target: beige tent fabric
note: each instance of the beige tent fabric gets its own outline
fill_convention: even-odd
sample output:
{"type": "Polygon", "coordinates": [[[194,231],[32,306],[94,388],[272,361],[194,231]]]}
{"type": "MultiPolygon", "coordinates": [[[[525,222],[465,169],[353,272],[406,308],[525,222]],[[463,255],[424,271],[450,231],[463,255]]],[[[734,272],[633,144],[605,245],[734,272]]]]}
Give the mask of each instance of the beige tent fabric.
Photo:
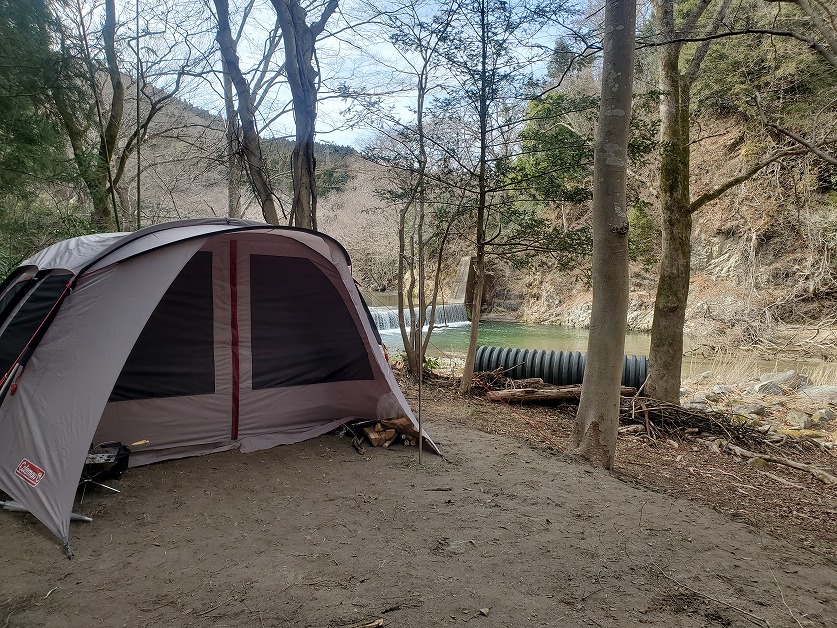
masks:
{"type": "Polygon", "coordinates": [[[15,394],[7,396],[0,409],[0,488],[29,510],[63,541],[68,541],[70,514],[85,458],[107,399],[126,357],[149,315],[181,267],[201,245],[201,241],[192,241],[162,249],[154,255],[113,266],[81,279],[62,307],[18,381],[15,394]],[[22,481],[16,471],[24,459],[43,471],[43,478],[34,486],[22,481]]]}
{"type": "MultiPolygon", "coordinates": [[[[91,443],[149,441],[132,452],[131,465],[237,448],[244,452],[307,439],[327,432],[349,420],[406,416],[417,423],[384,357],[353,279],[346,253],[334,240],[317,233],[234,220],[196,220],[157,226],[132,234],[105,234],[58,243],[27,260],[27,268],[60,268],[82,273],[19,378],[0,406],[0,489],[28,509],[65,543],[69,540],[69,520],[82,467],[91,443]],[[362,377],[326,376],[322,381],[254,386],[253,329],[250,270],[252,261],[271,257],[305,260],[301,268],[309,269],[332,297],[327,302],[345,309],[339,318],[358,335],[353,345],[366,353],[362,377]],[[187,262],[198,252],[211,255],[212,335],[214,362],[214,390],[204,394],[108,400],[125,363],[153,312],[187,262]]],[[[305,337],[316,337],[318,330],[302,330],[290,356],[304,360],[305,337]]],[[[285,287],[311,290],[303,278],[285,277],[285,287]]],[[[312,372],[322,369],[321,353],[310,357],[312,372]]],[[[277,366],[288,358],[278,346],[275,357],[277,366]]],[[[334,355],[337,370],[348,358],[334,355]]],[[[290,317],[298,321],[308,316],[303,311],[290,317]]],[[[260,348],[262,371],[265,367],[265,348],[260,348]]],[[[302,363],[296,371],[307,373],[302,363]]]]}

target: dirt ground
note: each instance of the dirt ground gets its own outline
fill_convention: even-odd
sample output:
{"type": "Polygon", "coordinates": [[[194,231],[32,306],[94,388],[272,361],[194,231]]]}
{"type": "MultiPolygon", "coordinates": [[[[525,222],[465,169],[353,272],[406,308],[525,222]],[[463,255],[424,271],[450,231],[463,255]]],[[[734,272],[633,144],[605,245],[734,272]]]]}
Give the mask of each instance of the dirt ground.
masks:
{"type": "Polygon", "coordinates": [[[230,452],[130,469],[116,484],[121,494],[88,493],[76,510],[94,516],[93,524],[72,524],[73,561],[66,561],[56,541],[31,516],[0,511],[0,536],[5,560],[0,575],[0,627],[343,627],[473,625],[478,627],[545,626],[766,626],[837,626],[837,564],[833,559],[837,536],[837,492],[802,474],[788,476],[798,489],[761,476],[744,463],[677,443],[653,447],[634,439],[620,439],[618,470],[613,474],[592,470],[543,442],[544,433],[562,447],[567,438],[566,418],[552,408],[526,409],[525,419],[482,400],[463,401],[444,389],[428,389],[422,405],[426,428],[444,451],[445,458],[426,453],[420,466],[416,448],[368,448],[360,455],[345,437],[329,436],[246,455],[230,452]]]}

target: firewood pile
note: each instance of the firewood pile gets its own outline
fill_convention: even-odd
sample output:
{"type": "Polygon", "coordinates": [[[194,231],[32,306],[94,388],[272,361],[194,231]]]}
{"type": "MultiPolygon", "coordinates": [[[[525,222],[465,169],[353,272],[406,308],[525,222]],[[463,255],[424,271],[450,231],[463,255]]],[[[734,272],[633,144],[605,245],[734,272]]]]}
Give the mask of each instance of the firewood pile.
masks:
{"type": "Polygon", "coordinates": [[[417,446],[419,435],[409,418],[404,417],[385,419],[363,428],[363,432],[370,445],[375,446],[379,446],[387,448],[394,443],[400,443],[409,446],[417,446]]]}

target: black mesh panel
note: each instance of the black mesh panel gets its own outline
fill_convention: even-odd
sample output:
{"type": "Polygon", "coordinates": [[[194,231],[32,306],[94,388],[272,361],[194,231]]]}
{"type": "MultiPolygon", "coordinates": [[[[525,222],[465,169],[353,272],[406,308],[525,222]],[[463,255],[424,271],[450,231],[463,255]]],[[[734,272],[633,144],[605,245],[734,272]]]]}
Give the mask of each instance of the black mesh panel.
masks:
{"type": "MultiPolygon", "coordinates": [[[[64,290],[72,275],[68,274],[46,276],[23,303],[0,336],[0,376],[6,373],[49,313],[64,290]]],[[[30,282],[22,282],[20,290],[28,286],[30,282]]],[[[22,293],[18,292],[13,296],[20,297],[22,293]]],[[[14,290],[19,290],[17,285],[14,290]]]]}
{"type": "Polygon", "coordinates": [[[253,389],[289,386],[326,382],[374,379],[369,358],[354,321],[337,289],[315,264],[304,258],[252,255],[250,259],[252,330],[253,389]]]}
{"type": "Polygon", "coordinates": [[[137,340],[111,393],[109,401],[117,401],[204,394],[213,393],[215,389],[215,374],[213,328],[212,256],[211,252],[197,252],[177,276],[155,309],[137,340]]]}

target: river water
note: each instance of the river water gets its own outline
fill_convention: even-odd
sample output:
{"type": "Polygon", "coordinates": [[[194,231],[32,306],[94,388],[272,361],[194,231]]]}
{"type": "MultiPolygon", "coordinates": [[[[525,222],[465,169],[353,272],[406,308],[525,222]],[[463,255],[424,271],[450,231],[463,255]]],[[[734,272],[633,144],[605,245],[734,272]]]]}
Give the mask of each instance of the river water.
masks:
{"type": "MultiPolygon", "coordinates": [[[[505,322],[484,321],[480,324],[479,345],[527,349],[536,349],[562,351],[587,351],[588,330],[554,325],[546,325],[505,322]]],[[[466,319],[463,306],[442,305],[437,314],[437,320],[444,318],[444,312],[451,312],[450,323],[434,327],[428,351],[431,356],[441,356],[452,354],[464,354],[467,349],[470,332],[470,324],[466,319]]],[[[397,351],[402,345],[401,333],[397,328],[397,294],[392,292],[380,293],[365,293],[364,296],[376,322],[383,341],[391,350],[397,351]]],[[[625,340],[625,352],[630,355],[647,355],[651,336],[647,333],[629,332],[625,340]]]]}
{"type": "MultiPolygon", "coordinates": [[[[540,325],[509,322],[481,322],[479,332],[479,345],[521,348],[526,349],[541,349],[561,351],[587,351],[588,330],[554,325],[540,325]]],[[[466,353],[470,332],[470,322],[458,322],[445,327],[435,327],[430,339],[429,354],[438,356],[454,353],[466,353]]],[[[637,355],[647,355],[651,336],[643,333],[629,333],[626,337],[625,353],[637,355]]],[[[400,332],[392,329],[380,331],[383,342],[392,349],[397,349],[402,343],[400,332]]]]}
{"type": "MultiPolygon", "coordinates": [[[[550,325],[489,321],[480,323],[479,345],[513,348],[584,352],[587,350],[589,329],[550,325]]],[[[686,378],[708,370],[740,371],[740,377],[757,376],[762,373],[792,369],[809,373],[820,365],[821,361],[761,360],[743,352],[711,356],[687,354],[684,358],[682,376],[686,378]]],[[[462,355],[466,352],[470,333],[470,323],[465,320],[434,328],[428,350],[429,355],[435,357],[462,355]]],[[[625,351],[627,355],[647,356],[650,344],[650,334],[628,331],[625,340],[625,351]]],[[[394,307],[397,303],[397,296],[393,293],[372,293],[364,295],[373,313],[394,307]]],[[[396,328],[379,329],[382,340],[391,352],[396,353],[403,347],[400,331],[396,328]]]]}

